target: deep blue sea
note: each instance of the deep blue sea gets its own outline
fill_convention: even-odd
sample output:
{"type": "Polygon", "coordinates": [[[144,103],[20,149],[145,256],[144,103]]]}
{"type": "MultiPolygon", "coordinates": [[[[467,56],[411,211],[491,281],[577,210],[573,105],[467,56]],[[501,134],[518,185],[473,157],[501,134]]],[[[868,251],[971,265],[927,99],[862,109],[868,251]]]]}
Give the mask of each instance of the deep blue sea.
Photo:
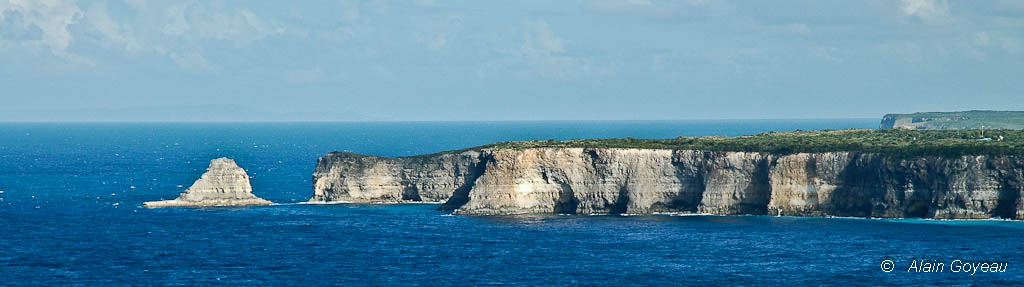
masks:
{"type": "Polygon", "coordinates": [[[877,128],[877,119],[848,120],[561,122],[452,122],[346,123],[99,124],[21,123],[0,124],[0,270],[0,285],[72,285],[95,286],[154,285],[202,286],[215,285],[267,286],[380,285],[473,286],[500,285],[606,286],[805,285],[995,285],[1020,286],[1024,280],[1024,223],[1005,221],[954,221],[776,217],[762,216],[576,216],[554,215],[493,216],[452,216],[429,204],[383,205],[302,205],[312,194],[311,176],[317,157],[335,150],[390,156],[412,155],[468,147],[503,140],[621,137],[654,138],[713,135],[730,136],[801,129],[877,128]],[[237,208],[140,208],[143,201],[174,198],[204,171],[210,159],[223,156],[234,158],[251,176],[255,194],[281,204],[273,206],[237,208]],[[954,260],[1005,262],[1006,272],[973,274],[954,271],[954,260]],[[913,259],[944,263],[944,272],[928,273],[906,272],[913,259]],[[882,272],[882,260],[892,260],[895,271],[882,272]]]}

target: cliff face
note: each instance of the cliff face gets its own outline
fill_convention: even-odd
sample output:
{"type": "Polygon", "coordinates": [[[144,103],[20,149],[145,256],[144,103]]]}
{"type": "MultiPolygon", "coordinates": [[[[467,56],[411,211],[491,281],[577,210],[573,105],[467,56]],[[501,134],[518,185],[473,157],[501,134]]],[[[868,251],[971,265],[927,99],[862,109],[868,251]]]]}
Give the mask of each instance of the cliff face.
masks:
{"type": "Polygon", "coordinates": [[[392,158],[361,155],[349,153],[331,153],[319,159],[314,174],[314,194],[310,202],[442,202],[448,200],[456,189],[469,185],[475,178],[468,177],[474,172],[479,173],[481,157],[479,152],[468,152],[459,154],[447,154],[434,157],[410,158],[392,158]]]}
{"type": "Polygon", "coordinates": [[[914,217],[937,218],[1007,218],[1024,219],[1022,192],[1024,161],[1013,157],[968,156],[956,158],[928,157],[901,159],[875,154],[841,152],[780,155],[765,153],[725,152],[653,149],[579,148],[534,148],[522,150],[491,149],[413,158],[385,158],[334,152],[320,159],[314,175],[315,201],[445,201],[441,208],[464,214],[559,213],[574,214],[679,212],[684,213],[789,215],[801,216],[914,217]]]}
{"type": "Polygon", "coordinates": [[[908,120],[901,119],[899,115],[895,114],[885,114],[882,119],[879,126],[879,129],[886,129],[903,128],[903,124],[907,123],[910,121],[908,120]],[[897,124],[897,120],[901,121],[900,125],[897,124]]]}
{"type": "Polygon", "coordinates": [[[143,203],[147,207],[190,206],[233,206],[256,205],[268,205],[273,203],[252,194],[252,190],[248,174],[232,160],[227,158],[219,158],[212,160],[206,172],[190,187],[183,192],[175,200],[153,201],[143,203]]]}

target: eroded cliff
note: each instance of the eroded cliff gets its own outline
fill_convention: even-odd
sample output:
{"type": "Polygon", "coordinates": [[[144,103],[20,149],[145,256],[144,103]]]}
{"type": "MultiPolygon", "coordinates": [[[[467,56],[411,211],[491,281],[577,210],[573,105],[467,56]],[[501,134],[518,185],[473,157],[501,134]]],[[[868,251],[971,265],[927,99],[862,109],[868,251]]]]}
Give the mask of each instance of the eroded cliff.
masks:
{"type": "Polygon", "coordinates": [[[331,153],[319,160],[314,176],[315,201],[395,202],[414,201],[445,202],[441,207],[462,214],[562,213],[573,214],[630,213],[640,214],[666,212],[681,213],[791,215],[800,216],[913,217],[936,218],[1007,218],[1024,219],[1022,192],[1024,161],[1012,156],[919,157],[902,158],[870,153],[847,152],[800,153],[786,154],[657,149],[601,148],[529,148],[525,149],[482,149],[463,152],[404,158],[388,158],[345,153],[331,153]]]}
{"type": "Polygon", "coordinates": [[[334,152],[319,159],[314,174],[314,194],[310,201],[316,202],[446,202],[458,188],[470,187],[476,178],[471,176],[482,171],[480,152],[468,152],[456,154],[447,154],[429,157],[393,158],[334,152]]]}

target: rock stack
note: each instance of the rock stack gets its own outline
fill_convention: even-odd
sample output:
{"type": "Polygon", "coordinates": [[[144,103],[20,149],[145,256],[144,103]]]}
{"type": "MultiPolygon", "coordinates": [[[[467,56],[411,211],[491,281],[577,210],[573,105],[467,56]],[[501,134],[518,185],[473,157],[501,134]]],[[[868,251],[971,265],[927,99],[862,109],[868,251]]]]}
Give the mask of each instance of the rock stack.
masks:
{"type": "Polygon", "coordinates": [[[174,200],[153,201],[144,203],[144,207],[190,206],[194,207],[211,206],[236,206],[259,205],[269,205],[273,203],[253,195],[249,177],[244,170],[236,164],[234,160],[226,158],[219,158],[211,161],[210,165],[206,172],[190,187],[183,192],[174,200]]]}

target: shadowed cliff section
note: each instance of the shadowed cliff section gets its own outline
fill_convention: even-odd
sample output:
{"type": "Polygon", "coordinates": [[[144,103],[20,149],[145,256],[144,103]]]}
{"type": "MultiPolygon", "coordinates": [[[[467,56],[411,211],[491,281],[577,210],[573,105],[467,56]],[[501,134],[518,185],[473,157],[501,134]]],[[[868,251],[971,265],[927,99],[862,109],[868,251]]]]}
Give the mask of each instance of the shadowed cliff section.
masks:
{"type": "Polygon", "coordinates": [[[993,211],[993,216],[1003,218],[1009,218],[1024,219],[1024,174],[1021,173],[1024,171],[1024,165],[1021,161],[1001,160],[995,163],[994,169],[999,170],[999,176],[1001,189],[999,195],[998,204],[993,211]]]}
{"type": "Polygon", "coordinates": [[[332,152],[319,159],[313,175],[314,193],[309,202],[447,202],[454,195],[457,199],[445,205],[455,209],[474,184],[473,183],[486,166],[486,160],[479,151],[467,151],[457,154],[441,154],[431,157],[415,157],[395,158],[364,155],[346,152],[332,152]]]}
{"type": "Polygon", "coordinates": [[[440,210],[456,210],[469,201],[469,193],[472,189],[477,179],[483,174],[486,169],[487,163],[493,159],[488,156],[482,156],[479,160],[467,166],[468,170],[464,172],[461,170],[455,170],[455,174],[462,174],[463,178],[462,185],[455,189],[451,197],[438,208],[440,210]]]}
{"type": "Polygon", "coordinates": [[[701,203],[706,187],[706,181],[707,167],[705,164],[708,158],[699,153],[682,151],[673,156],[672,164],[675,169],[675,175],[680,184],[677,195],[671,198],[670,202],[664,203],[659,203],[652,206],[652,211],[657,212],[670,212],[675,211],[689,213],[696,213],[701,203]]]}

